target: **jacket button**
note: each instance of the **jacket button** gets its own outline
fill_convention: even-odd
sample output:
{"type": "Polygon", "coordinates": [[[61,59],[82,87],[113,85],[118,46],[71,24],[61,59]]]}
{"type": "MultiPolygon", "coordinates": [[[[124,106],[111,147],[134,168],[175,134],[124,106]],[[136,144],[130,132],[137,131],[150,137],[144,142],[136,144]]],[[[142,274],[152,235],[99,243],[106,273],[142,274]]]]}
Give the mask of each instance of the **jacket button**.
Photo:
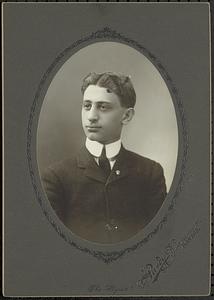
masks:
{"type": "Polygon", "coordinates": [[[113,230],[117,230],[118,228],[118,226],[113,218],[112,220],[111,218],[110,222],[111,226],[112,224],[113,230]]]}
{"type": "Polygon", "coordinates": [[[111,231],[117,230],[118,229],[118,225],[116,225],[114,220],[113,219],[109,221],[111,222],[109,224],[108,222],[105,226],[106,230],[111,231]]]}

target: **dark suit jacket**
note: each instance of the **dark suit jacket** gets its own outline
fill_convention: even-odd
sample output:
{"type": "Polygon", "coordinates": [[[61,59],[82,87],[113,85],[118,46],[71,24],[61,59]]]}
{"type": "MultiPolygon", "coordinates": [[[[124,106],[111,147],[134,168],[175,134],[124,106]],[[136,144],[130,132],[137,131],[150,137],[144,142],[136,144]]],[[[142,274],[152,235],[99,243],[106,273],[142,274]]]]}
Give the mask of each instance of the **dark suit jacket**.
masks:
{"type": "Polygon", "coordinates": [[[122,147],[107,182],[101,170],[88,150],[84,147],[76,157],[62,161],[51,166],[42,176],[43,184],[49,200],[56,213],[61,220],[72,232],[85,239],[96,242],[103,243],[115,243],[130,238],[146,226],[152,219],[160,208],[166,196],[166,189],[165,180],[162,167],[157,163],[149,159],[132,152],[128,151],[122,147]]]}

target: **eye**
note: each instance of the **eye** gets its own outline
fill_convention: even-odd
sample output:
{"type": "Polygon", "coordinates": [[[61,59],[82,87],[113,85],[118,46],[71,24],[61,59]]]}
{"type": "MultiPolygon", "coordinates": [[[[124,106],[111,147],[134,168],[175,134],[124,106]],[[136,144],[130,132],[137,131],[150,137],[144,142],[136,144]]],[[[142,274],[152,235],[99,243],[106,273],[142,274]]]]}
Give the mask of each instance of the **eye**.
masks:
{"type": "Polygon", "coordinates": [[[91,103],[87,102],[85,103],[83,103],[83,108],[86,110],[90,110],[91,108],[91,103]]]}
{"type": "Polygon", "coordinates": [[[102,103],[99,107],[101,111],[105,111],[110,109],[110,106],[107,104],[106,103],[102,103]]]}

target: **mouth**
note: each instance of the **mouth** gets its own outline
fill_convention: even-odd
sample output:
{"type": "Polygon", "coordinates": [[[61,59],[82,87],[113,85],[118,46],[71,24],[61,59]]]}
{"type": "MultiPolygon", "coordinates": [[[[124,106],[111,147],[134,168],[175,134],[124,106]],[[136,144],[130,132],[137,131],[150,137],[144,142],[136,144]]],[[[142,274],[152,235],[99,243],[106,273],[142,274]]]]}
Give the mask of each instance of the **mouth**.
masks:
{"type": "Polygon", "coordinates": [[[99,130],[101,127],[99,126],[95,126],[91,125],[93,126],[86,126],[87,130],[91,132],[95,132],[99,130]]]}

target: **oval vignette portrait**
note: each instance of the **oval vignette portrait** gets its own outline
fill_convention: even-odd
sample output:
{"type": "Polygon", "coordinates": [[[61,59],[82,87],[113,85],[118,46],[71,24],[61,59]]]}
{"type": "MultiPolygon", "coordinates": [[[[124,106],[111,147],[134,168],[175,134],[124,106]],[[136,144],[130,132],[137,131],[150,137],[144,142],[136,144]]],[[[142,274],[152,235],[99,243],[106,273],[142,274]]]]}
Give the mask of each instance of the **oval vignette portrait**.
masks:
{"type": "Polygon", "coordinates": [[[161,209],[171,186],[176,168],[178,149],[178,129],[175,110],[169,90],[159,71],[147,57],[133,48],[124,44],[116,42],[97,42],[83,48],[70,57],[61,67],[55,75],[48,88],[42,104],[39,118],[37,134],[37,158],[40,176],[44,191],[58,219],[74,234],[84,240],[104,244],[113,244],[128,240],[143,230],[151,222],[155,222],[155,217],[161,209]]]}

